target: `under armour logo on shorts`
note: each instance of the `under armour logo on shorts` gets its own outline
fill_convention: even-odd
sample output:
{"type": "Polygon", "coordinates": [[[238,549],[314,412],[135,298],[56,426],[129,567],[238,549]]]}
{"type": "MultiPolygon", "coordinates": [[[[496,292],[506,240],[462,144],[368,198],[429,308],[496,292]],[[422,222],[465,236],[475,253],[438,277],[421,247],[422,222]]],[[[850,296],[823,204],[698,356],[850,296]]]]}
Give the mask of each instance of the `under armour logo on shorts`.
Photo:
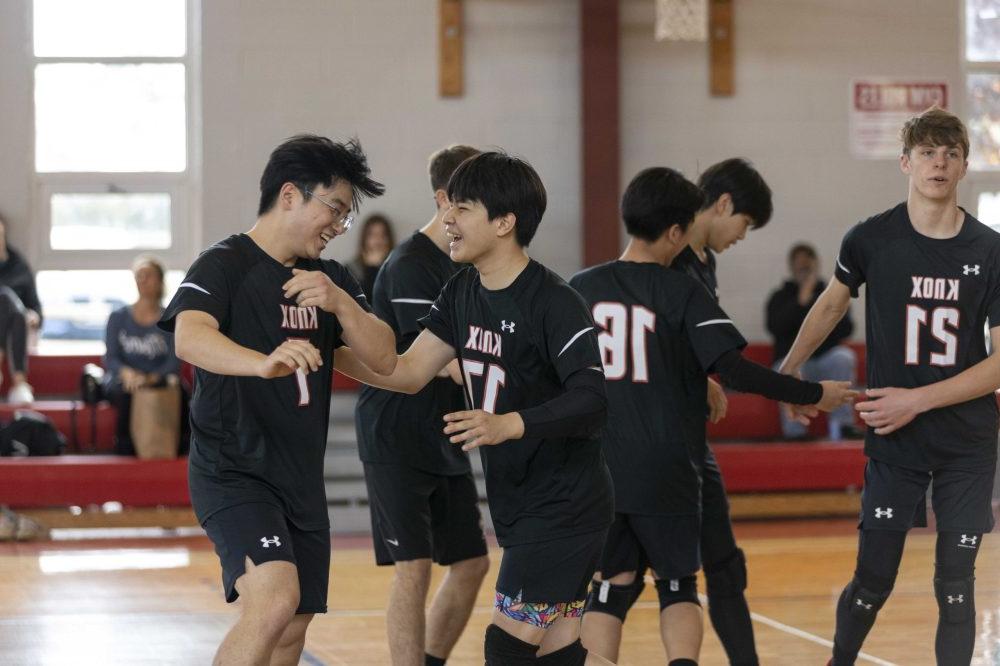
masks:
{"type": "Polygon", "coordinates": [[[890,507],[883,510],[880,506],[875,509],[875,517],[878,519],[885,518],[892,519],[893,515],[893,508],[890,507]]]}
{"type": "Polygon", "coordinates": [[[867,610],[871,610],[873,606],[873,604],[868,603],[864,603],[861,598],[857,598],[856,601],[856,605],[857,605],[866,609],[867,610]]]}
{"type": "Polygon", "coordinates": [[[276,535],[271,539],[264,537],[260,539],[263,548],[269,548],[272,544],[276,547],[280,547],[281,543],[278,536],[276,535]]]}
{"type": "Polygon", "coordinates": [[[506,332],[515,333],[515,322],[509,322],[506,320],[502,320],[501,327],[502,331],[506,332]]]}
{"type": "Polygon", "coordinates": [[[963,275],[968,275],[973,274],[978,276],[980,273],[980,265],[968,266],[970,265],[963,265],[963,275]]]}
{"type": "Polygon", "coordinates": [[[958,603],[964,603],[964,595],[959,594],[957,597],[947,596],[947,600],[949,604],[958,603]]]}
{"type": "Polygon", "coordinates": [[[962,533],[960,541],[959,546],[970,547],[974,548],[977,544],[978,536],[974,535],[970,537],[962,533]],[[967,544],[971,544],[971,546],[965,545],[967,544]]]}

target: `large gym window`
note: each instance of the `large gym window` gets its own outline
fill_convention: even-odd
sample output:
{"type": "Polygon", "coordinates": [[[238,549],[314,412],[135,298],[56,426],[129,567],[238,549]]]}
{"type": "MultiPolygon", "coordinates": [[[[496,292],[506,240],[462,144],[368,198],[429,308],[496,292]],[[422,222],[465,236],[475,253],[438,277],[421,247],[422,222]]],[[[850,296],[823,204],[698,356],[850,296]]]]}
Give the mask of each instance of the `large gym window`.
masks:
{"type": "Polygon", "coordinates": [[[32,0],[32,42],[34,57],[34,142],[35,186],[33,240],[40,295],[48,318],[42,337],[98,337],[110,306],[127,299],[134,289],[128,269],[137,253],[152,252],[173,269],[183,269],[192,257],[200,208],[197,201],[197,154],[197,24],[201,0],[32,0]]]}
{"type": "Polygon", "coordinates": [[[964,98],[964,113],[969,132],[970,145],[969,170],[965,185],[971,189],[971,196],[962,195],[962,199],[974,203],[976,216],[983,222],[1000,231],[1000,0],[964,0],[963,61],[965,83],[964,98]]]}

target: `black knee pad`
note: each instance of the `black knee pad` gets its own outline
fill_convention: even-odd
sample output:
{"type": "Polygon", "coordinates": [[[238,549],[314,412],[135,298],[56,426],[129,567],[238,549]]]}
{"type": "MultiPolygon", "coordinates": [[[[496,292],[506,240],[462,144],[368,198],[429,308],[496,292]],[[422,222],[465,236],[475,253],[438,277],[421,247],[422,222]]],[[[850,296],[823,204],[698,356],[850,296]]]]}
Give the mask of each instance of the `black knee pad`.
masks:
{"type": "Polygon", "coordinates": [[[508,633],[496,625],[491,624],[487,627],[484,648],[486,666],[530,666],[536,663],[536,654],[539,646],[522,641],[508,633]]]}
{"type": "Polygon", "coordinates": [[[678,579],[659,579],[655,581],[661,610],[678,603],[693,603],[700,606],[700,601],[697,594],[697,583],[696,576],[692,575],[678,579]]]}
{"type": "Polygon", "coordinates": [[[552,666],[582,666],[585,664],[588,652],[582,645],[579,638],[576,641],[554,652],[541,656],[537,657],[534,663],[537,665],[552,666]]]}
{"type": "Polygon", "coordinates": [[[939,608],[939,617],[945,622],[956,624],[966,622],[975,617],[974,590],[974,576],[969,576],[964,578],[952,579],[935,578],[934,583],[935,595],[939,608]]]}
{"type": "Polygon", "coordinates": [[[865,586],[856,576],[848,585],[844,593],[849,601],[850,615],[856,618],[873,622],[876,615],[890,595],[891,589],[880,591],[874,591],[865,586]]]}
{"type": "Polygon", "coordinates": [[[747,576],[746,561],[744,553],[741,549],[737,548],[727,559],[716,565],[705,567],[704,572],[706,580],[707,593],[709,597],[734,597],[742,595],[747,586],[747,576]]]}
{"type": "Polygon", "coordinates": [[[585,607],[585,612],[602,612],[613,616],[624,622],[628,611],[639,597],[645,585],[642,575],[637,575],[633,583],[626,585],[616,585],[606,581],[592,581],[592,585],[587,597],[585,607]]]}

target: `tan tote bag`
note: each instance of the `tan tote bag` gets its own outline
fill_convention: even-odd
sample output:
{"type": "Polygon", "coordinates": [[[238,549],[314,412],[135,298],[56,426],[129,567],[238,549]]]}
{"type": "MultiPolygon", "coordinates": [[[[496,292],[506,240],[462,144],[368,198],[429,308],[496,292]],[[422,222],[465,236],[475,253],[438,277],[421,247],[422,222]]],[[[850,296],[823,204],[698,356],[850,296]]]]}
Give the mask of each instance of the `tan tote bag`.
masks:
{"type": "Polygon", "coordinates": [[[141,459],[172,459],[177,457],[180,433],[181,388],[177,385],[158,388],[142,388],[132,393],[130,421],[130,430],[137,457],[141,459]]]}

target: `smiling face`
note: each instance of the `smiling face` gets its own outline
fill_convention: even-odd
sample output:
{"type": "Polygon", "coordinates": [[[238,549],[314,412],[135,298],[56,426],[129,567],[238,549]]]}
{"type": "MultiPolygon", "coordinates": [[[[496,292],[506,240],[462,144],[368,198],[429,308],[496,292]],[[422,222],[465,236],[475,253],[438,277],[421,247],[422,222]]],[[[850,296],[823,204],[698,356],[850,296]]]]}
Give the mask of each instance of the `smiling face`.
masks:
{"type": "Polygon", "coordinates": [[[289,206],[292,222],[290,226],[290,242],[295,255],[303,258],[318,259],[330,241],[345,232],[342,220],[350,211],[353,192],[351,185],[346,181],[338,181],[330,187],[319,185],[309,189],[312,194],[307,201],[303,193],[293,186],[289,192],[291,199],[289,206]]]}
{"type": "Polygon", "coordinates": [[[446,212],[443,219],[449,243],[449,253],[452,260],[459,263],[472,263],[491,249],[496,238],[496,227],[489,219],[486,207],[481,203],[464,201],[453,204],[446,212]]]}
{"type": "Polygon", "coordinates": [[[925,198],[934,201],[946,201],[955,198],[958,183],[966,175],[967,163],[962,147],[956,145],[946,146],[935,146],[924,143],[916,146],[900,157],[900,169],[910,177],[910,191],[918,193],[925,198]]]}

